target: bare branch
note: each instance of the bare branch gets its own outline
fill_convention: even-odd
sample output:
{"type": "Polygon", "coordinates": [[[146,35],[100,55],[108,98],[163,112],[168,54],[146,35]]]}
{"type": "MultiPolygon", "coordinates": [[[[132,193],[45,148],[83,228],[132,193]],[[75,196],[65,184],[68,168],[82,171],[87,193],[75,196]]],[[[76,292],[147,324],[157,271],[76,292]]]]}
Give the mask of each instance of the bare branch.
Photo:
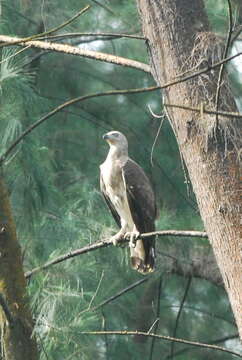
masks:
{"type": "Polygon", "coordinates": [[[191,237],[195,237],[206,238],[208,237],[206,233],[207,232],[184,230],[163,230],[159,231],[156,231],[143,234],[140,235],[141,238],[144,238],[156,235],[159,236],[178,236],[191,237]]]}
{"type": "MultiPolygon", "coordinates": [[[[45,270],[51,266],[60,263],[64,261],[91,251],[113,245],[112,241],[106,239],[106,240],[96,242],[79,249],[74,250],[60,256],[54,259],[49,261],[43,265],[26,272],[25,275],[26,278],[30,278],[34,274],[40,271],[45,270]]],[[[197,237],[207,237],[206,232],[192,231],[185,231],[169,230],[164,231],[160,231],[142,234],[141,233],[140,238],[144,238],[155,235],[162,236],[174,236],[197,237]]],[[[128,239],[124,239],[119,242],[128,242],[128,239]]]]}
{"type": "Polygon", "coordinates": [[[155,337],[155,338],[167,341],[174,341],[174,342],[186,344],[191,345],[197,347],[206,348],[210,349],[224,352],[229,353],[238,357],[242,358],[242,354],[216,345],[208,344],[199,342],[191,341],[185,339],[175,338],[168,336],[160,335],[138,331],[83,331],[85,332],[81,332],[81,334],[86,335],[110,335],[127,336],[131,336],[135,335],[136,336],[138,335],[150,337],[155,337]]]}
{"type": "MultiPolygon", "coordinates": [[[[232,340],[240,337],[238,333],[236,334],[225,336],[222,338],[217,339],[213,341],[209,342],[209,344],[216,344],[230,340],[232,340]]],[[[191,348],[189,347],[187,347],[175,352],[174,355],[175,356],[177,356],[185,353],[191,350],[191,348]]],[[[166,360],[173,359],[170,354],[163,359],[166,360]]]]}
{"type": "Polygon", "coordinates": [[[50,51],[63,53],[97,60],[110,63],[127,67],[131,67],[145,72],[150,74],[150,66],[141,62],[114,55],[101,52],[82,49],[82,48],[65,44],[46,42],[48,41],[30,40],[25,40],[28,38],[21,38],[13,37],[2,35],[0,35],[0,42],[4,42],[0,46],[12,45],[16,45],[25,46],[26,43],[32,47],[50,51]]]}
{"type": "MultiPolygon", "coordinates": [[[[203,109],[203,113],[215,115],[219,115],[224,117],[228,117],[240,119],[242,118],[242,114],[237,112],[218,111],[207,109],[204,106],[203,109]]],[[[165,103],[163,104],[167,107],[181,108],[179,109],[189,110],[201,113],[201,108],[199,107],[186,106],[181,104],[173,104],[165,103]]]]}

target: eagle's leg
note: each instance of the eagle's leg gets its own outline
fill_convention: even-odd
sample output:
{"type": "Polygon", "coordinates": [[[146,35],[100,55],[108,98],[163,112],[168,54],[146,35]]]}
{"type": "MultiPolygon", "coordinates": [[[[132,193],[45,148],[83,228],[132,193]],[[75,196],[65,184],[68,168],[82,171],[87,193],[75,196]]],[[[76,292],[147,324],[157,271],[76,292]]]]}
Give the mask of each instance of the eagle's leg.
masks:
{"type": "Polygon", "coordinates": [[[124,237],[127,238],[129,238],[129,247],[131,248],[135,248],[136,246],[137,239],[139,238],[140,234],[140,233],[137,229],[135,225],[134,226],[133,231],[131,232],[127,232],[124,237]]]}

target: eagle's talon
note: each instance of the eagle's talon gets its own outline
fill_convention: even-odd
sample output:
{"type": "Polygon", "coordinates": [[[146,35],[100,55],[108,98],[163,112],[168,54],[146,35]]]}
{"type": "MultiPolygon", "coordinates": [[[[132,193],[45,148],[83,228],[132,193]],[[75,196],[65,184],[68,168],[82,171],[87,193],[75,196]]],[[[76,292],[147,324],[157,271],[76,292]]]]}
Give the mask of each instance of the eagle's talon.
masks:
{"type": "Polygon", "coordinates": [[[122,240],[124,239],[124,235],[119,233],[117,233],[117,234],[111,237],[111,239],[110,239],[114,246],[122,246],[122,240]]]}
{"type": "Polygon", "coordinates": [[[135,248],[136,247],[136,243],[140,234],[140,232],[136,231],[132,231],[134,232],[130,232],[126,233],[124,237],[125,237],[125,239],[129,238],[130,239],[129,243],[129,247],[131,248],[135,248]]]}

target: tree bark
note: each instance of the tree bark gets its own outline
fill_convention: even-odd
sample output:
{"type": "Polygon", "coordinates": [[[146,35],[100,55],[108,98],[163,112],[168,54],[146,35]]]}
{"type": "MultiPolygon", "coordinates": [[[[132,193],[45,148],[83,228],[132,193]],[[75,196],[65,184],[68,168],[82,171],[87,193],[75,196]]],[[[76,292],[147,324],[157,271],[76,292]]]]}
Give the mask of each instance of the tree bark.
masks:
{"type": "MultiPolygon", "coordinates": [[[[220,74],[219,69],[167,88],[165,93],[166,101],[171,104],[178,104],[196,106],[201,106],[201,113],[197,113],[186,110],[169,108],[169,117],[182,155],[185,161],[197,200],[201,215],[221,273],[239,331],[242,339],[242,283],[241,278],[242,270],[240,253],[241,227],[241,186],[239,158],[239,148],[241,144],[241,124],[234,119],[223,119],[214,115],[203,114],[203,104],[209,104],[209,108],[216,109],[232,111],[236,110],[235,105],[225,74],[220,89],[220,96],[216,98],[218,81],[220,74]]],[[[151,58],[152,73],[158,85],[173,79],[179,74],[193,68],[197,70],[211,64],[222,57],[224,53],[224,47],[210,31],[207,18],[202,0],[197,0],[195,6],[193,0],[137,0],[143,28],[151,58]]]]}
{"type": "Polygon", "coordinates": [[[15,225],[12,217],[11,212],[8,194],[1,173],[0,174],[0,322],[2,337],[2,342],[1,347],[5,360],[38,360],[38,354],[37,347],[33,333],[33,323],[26,295],[26,282],[23,270],[21,252],[20,247],[17,241],[15,225]]]}

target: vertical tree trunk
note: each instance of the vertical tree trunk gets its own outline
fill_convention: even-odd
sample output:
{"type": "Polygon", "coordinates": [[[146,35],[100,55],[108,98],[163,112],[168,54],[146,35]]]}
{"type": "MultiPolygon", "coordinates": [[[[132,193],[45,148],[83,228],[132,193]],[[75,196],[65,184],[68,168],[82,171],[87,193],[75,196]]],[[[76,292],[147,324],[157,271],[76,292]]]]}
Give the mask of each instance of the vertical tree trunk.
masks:
{"type": "MultiPolygon", "coordinates": [[[[200,107],[202,112],[198,113],[189,110],[169,108],[169,117],[182,154],[184,158],[198,203],[201,215],[207,232],[227,291],[240,334],[242,339],[242,283],[241,278],[242,270],[240,252],[241,230],[241,181],[239,173],[239,153],[238,149],[241,139],[241,125],[233,119],[213,116],[203,113],[203,104],[213,110],[217,108],[216,96],[219,73],[217,69],[166,89],[166,103],[200,107]]],[[[148,40],[153,76],[159,86],[170,80],[176,78],[178,74],[185,73],[190,69],[198,70],[221,59],[224,49],[209,29],[207,18],[202,0],[197,0],[195,5],[193,0],[137,0],[140,12],[144,34],[148,40]]],[[[225,76],[223,76],[223,84],[220,89],[220,94],[218,104],[220,110],[236,111],[234,101],[227,85],[225,76]]]]}
{"type": "Polygon", "coordinates": [[[33,333],[33,323],[28,305],[26,294],[26,283],[23,270],[20,247],[17,241],[15,226],[11,213],[8,195],[1,173],[0,174],[0,321],[2,336],[2,342],[1,347],[4,355],[4,359],[9,360],[38,360],[38,354],[37,347],[33,333]]]}

